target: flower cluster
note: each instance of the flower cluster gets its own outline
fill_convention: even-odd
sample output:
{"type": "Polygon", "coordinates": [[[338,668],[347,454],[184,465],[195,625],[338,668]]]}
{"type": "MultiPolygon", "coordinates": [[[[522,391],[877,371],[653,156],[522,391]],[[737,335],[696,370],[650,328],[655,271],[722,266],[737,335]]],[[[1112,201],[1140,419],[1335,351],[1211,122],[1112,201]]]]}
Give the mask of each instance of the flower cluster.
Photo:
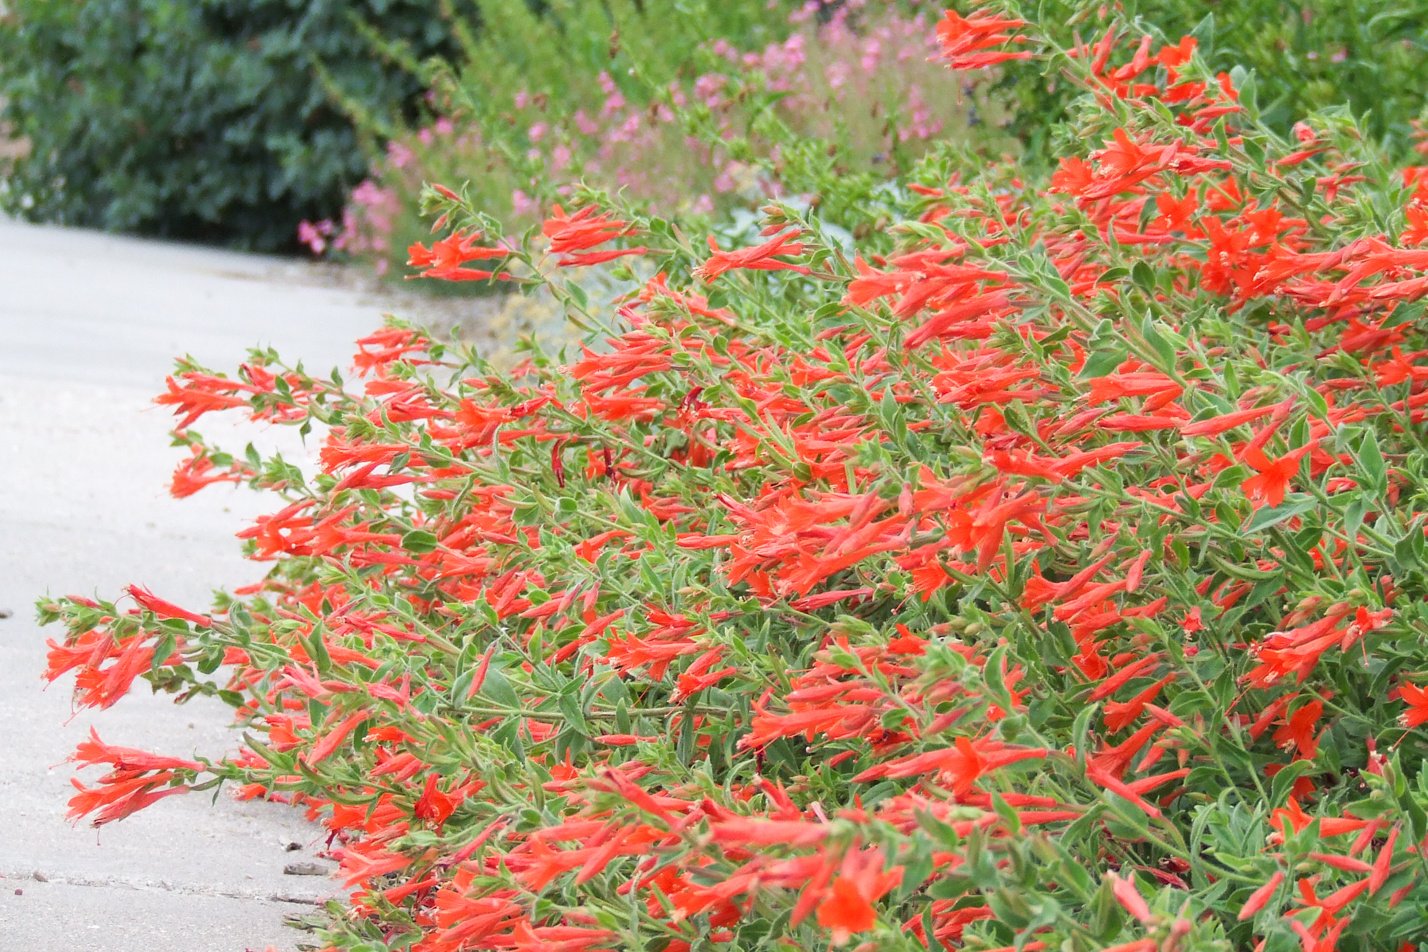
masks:
{"type": "Polygon", "coordinates": [[[1115,25],[1071,48],[1056,48],[1028,13],[949,13],[939,34],[954,65],[1049,63],[1087,89],[1075,137],[1046,181],[951,164],[909,183],[892,254],[850,252],[807,213],[769,204],[761,243],[732,250],[579,191],[526,243],[505,242],[449,191],[437,196],[454,231],[408,256],[432,278],[464,278],[467,265],[547,295],[603,333],[567,360],[540,353],[504,375],[399,323],[361,340],[355,386],[254,359],[231,377],[184,367],[161,400],[176,411],[190,478],[238,479],[281,499],[241,537],[271,574],[200,615],[133,588],[133,606],[70,598],[41,606],[68,631],[52,648],[50,677],[75,670],[80,703],[108,706],[134,682],[229,699],[247,727],[246,747],[229,757],[183,761],[87,742],[76,759],[113,768],[71,805],[104,823],[171,794],[220,784],[302,808],[327,828],[352,900],[324,934],[330,949],[497,950],[896,949],[1328,952],[1416,948],[1428,910],[1428,772],[1425,536],[1428,252],[1416,246],[1425,201],[1423,169],[1394,170],[1342,117],[1305,126],[1289,141],[1264,128],[1228,76],[1210,74],[1189,41],[1162,45],[1115,25]],[[320,474],[308,479],[285,462],[223,458],[189,428],[207,412],[233,412],[323,431],[320,474]],[[631,282],[612,302],[594,300],[574,276],[605,265],[631,282]]]}

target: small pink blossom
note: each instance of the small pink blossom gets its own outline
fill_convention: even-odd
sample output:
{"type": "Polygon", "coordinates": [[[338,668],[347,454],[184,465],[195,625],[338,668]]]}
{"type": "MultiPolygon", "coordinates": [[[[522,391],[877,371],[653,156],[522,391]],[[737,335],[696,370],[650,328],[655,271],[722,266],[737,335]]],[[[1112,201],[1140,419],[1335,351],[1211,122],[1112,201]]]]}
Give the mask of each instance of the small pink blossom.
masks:
{"type": "Polygon", "coordinates": [[[320,256],[325,252],[328,246],[327,238],[333,234],[335,226],[333,221],[325,219],[315,223],[304,219],[299,223],[297,233],[299,242],[308,247],[314,256],[320,256]]]}

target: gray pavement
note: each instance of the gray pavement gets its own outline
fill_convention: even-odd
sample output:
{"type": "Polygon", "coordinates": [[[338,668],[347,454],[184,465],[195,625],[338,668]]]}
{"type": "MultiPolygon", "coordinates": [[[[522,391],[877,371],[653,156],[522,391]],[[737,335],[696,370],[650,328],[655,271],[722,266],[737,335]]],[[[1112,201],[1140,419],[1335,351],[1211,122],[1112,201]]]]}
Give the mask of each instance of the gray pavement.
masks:
{"type": "MultiPolygon", "coordinates": [[[[220,754],[237,747],[229,709],[216,702],[176,706],[139,688],[109,711],[72,713],[68,678],[42,689],[46,636],[33,621],[33,602],[43,594],[117,594],[130,581],[194,609],[207,605],[212,587],[240,585],[260,578],[262,568],[239,559],[235,531],[273,504],[247,491],[217,485],[187,500],[171,500],[165,490],[179,451],[168,447],[169,415],[150,404],[176,354],[187,352],[217,369],[231,369],[253,344],[270,344],[315,369],[349,365],[352,340],[378,325],[383,303],[338,285],[320,271],[291,262],[0,221],[0,615],[0,698],[4,767],[0,772],[0,951],[11,952],[241,952],[271,945],[292,952],[305,938],[282,924],[285,916],[310,914],[339,888],[330,878],[284,875],[286,864],[322,860],[323,833],[287,807],[198,794],[170,798],[128,819],[97,830],[64,820],[72,770],[65,760],[93,723],[107,742],[175,754],[220,754]]],[[[197,428],[215,442],[239,450],[250,440],[302,459],[309,453],[290,431],[204,421],[197,428]]]]}

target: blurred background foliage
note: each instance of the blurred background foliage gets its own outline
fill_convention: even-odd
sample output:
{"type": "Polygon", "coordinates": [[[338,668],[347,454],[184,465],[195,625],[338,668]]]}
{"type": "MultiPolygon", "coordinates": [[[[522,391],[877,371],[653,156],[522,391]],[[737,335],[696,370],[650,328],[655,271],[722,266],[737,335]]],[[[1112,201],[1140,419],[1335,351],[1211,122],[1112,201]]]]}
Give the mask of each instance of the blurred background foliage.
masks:
{"type": "MultiPolygon", "coordinates": [[[[948,4],[937,0],[221,0],[14,0],[0,32],[0,119],[29,144],[0,183],[0,204],[27,218],[273,250],[297,246],[364,260],[379,271],[398,271],[407,244],[427,233],[417,198],[425,181],[460,186],[495,217],[523,228],[570,183],[580,181],[675,209],[682,216],[734,221],[772,194],[819,202],[819,181],[857,179],[870,209],[822,207],[823,217],[848,227],[875,227],[877,198],[921,164],[1018,151],[1033,167],[1044,154],[1075,91],[1018,69],[975,85],[929,62],[931,25],[948,4]]],[[[1424,47],[1428,0],[1123,0],[1122,5],[1167,38],[1194,31],[1213,65],[1256,73],[1255,101],[1266,118],[1285,131],[1307,113],[1346,104],[1395,150],[1411,146],[1428,70],[1424,47]]],[[[1064,43],[1100,36],[1105,0],[1038,0],[1065,24],[1064,43]]]]}
{"type": "MultiPolygon", "coordinates": [[[[404,249],[429,230],[415,211],[424,182],[468,183],[472,196],[491,216],[514,225],[531,223],[536,205],[552,200],[554,187],[586,177],[612,189],[627,184],[587,161],[599,152],[656,171],[659,179],[693,196],[694,187],[683,173],[692,159],[688,137],[671,132],[675,142],[640,139],[641,155],[630,156],[634,134],[651,122],[672,131],[671,112],[659,108],[655,97],[669,84],[692,80],[708,61],[712,43],[735,51],[781,41],[796,28],[789,20],[809,5],[808,18],[816,19],[824,4],[785,0],[446,0],[440,10],[453,23],[460,54],[428,65],[426,76],[432,88],[425,121],[387,132],[384,152],[372,158],[369,177],[351,192],[341,222],[320,222],[321,234],[305,231],[313,250],[329,248],[373,262],[381,271],[404,260],[404,249]]],[[[690,201],[677,201],[670,207],[687,208],[690,201]]],[[[448,293],[471,294],[470,287],[448,293]]]]}
{"type": "MultiPolygon", "coordinates": [[[[819,203],[825,194],[856,195],[877,206],[879,192],[903,177],[934,148],[948,142],[980,153],[1016,151],[1016,141],[998,131],[1006,116],[982,80],[953,74],[935,61],[935,29],[943,5],[925,0],[842,0],[838,2],[679,0],[552,1],[537,15],[519,0],[477,0],[483,32],[457,31],[463,54],[433,70],[429,122],[394,135],[338,221],[314,224],[309,243],[372,262],[380,272],[399,273],[407,244],[425,237],[428,225],[411,213],[426,181],[462,188],[470,200],[512,231],[529,227],[581,182],[666,211],[693,229],[752,222],[754,210],[773,196],[819,203]]],[[[823,204],[819,212],[826,221],[848,228],[876,221],[865,210],[823,204]]]]}
{"type": "Polygon", "coordinates": [[[29,141],[29,154],[12,168],[2,198],[9,211],[30,219],[273,250],[294,247],[296,221],[330,212],[363,175],[372,146],[363,149],[358,120],[333,97],[374,117],[415,117],[424,82],[396,61],[373,50],[368,33],[375,30],[416,57],[455,52],[451,30],[433,0],[9,0],[10,16],[0,32],[0,99],[12,133],[29,141]]]}

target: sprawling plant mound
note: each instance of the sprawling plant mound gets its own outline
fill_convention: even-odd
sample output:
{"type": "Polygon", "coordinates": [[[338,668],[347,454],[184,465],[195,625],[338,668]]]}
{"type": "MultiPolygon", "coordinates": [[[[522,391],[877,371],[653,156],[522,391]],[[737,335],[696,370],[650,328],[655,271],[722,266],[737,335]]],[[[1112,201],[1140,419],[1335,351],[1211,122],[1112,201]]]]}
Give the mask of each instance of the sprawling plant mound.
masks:
{"type": "Polygon", "coordinates": [[[815,219],[771,205],[762,245],[707,249],[675,227],[581,195],[527,242],[507,242],[447,189],[436,198],[454,232],[411,256],[429,278],[506,281],[554,295],[581,321],[607,330],[570,362],[539,355],[504,375],[398,325],[362,340],[357,386],[310,375],[259,351],[232,377],[181,366],[165,394],[191,452],[174,477],[179,495],[216,481],[247,482],[282,499],[242,537],[271,575],[200,615],[134,587],[121,605],[66,598],[41,607],[68,627],[48,674],[76,671],[79,702],[107,707],[141,677],[162,689],[228,698],[247,724],[246,748],[227,759],[174,759],[89,741],[75,759],[109,771],[79,789],[72,811],[103,824],[170,795],[231,781],[245,795],[297,803],[329,828],[353,899],[325,936],[332,949],[814,949],[856,941],[861,949],[1413,949],[1428,914],[1425,601],[1424,448],[1428,199],[1423,169],[1390,170],[1343,118],[1312,120],[1282,141],[1181,43],[1162,45],[1115,29],[1066,51],[1015,18],[949,13],[938,30],[956,69],[1034,59],[1086,86],[1071,152],[1044,186],[1002,169],[931,168],[904,190],[896,253],[866,258],[825,236],[815,219]],[[325,432],[319,473],[209,448],[189,427],[218,409],[325,432]],[[610,306],[567,278],[599,265],[630,284],[610,306]]]}

